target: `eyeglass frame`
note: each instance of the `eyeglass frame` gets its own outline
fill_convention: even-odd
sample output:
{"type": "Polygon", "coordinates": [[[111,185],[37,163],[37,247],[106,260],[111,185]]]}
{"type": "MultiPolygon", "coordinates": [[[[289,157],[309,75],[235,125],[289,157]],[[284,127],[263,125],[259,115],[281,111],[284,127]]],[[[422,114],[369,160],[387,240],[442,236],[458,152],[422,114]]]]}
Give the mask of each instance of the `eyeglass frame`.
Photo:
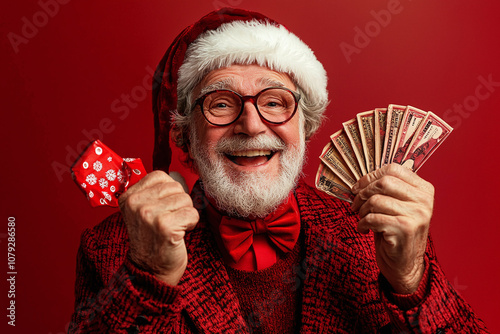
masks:
{"type": "Polygon", "coordinates": [[[230,125],[237,121],[241,116],[244,110],[245,104],[247,101],[251,101],[257,111],[260,118],[267,123],[271,124],[276,125],[284,124],[294,117],[298,108],[298,105],[301,98],[300,94],[292,90],[285,87],[277,86],[274,86],[265,88],[253,96],[249,95],[244,96],[232,90],[228,89],[219,89],[208,92],[200,97],[195,101],[195,108],[198,104],[200,106],[200,110],[206,120],[212,125],[221,127],[230,125]],[[268,120],[262,115],[257,105],[257,100],[261,94],[272,89],[278,89],[285,90],[291,93],[294,98],[295,102],[294,110],[290,116],[290,117],[285,120],[280,122],[276,122],[268,120]],[[206,98],[211,94],[216,92],[230,92],[234,94],[239,97],[242,103],[240,111],[234,120],[228,123],[224,124],[217,124],[210,121],[207,117],[204,111],[203,105],[206,98]]]}

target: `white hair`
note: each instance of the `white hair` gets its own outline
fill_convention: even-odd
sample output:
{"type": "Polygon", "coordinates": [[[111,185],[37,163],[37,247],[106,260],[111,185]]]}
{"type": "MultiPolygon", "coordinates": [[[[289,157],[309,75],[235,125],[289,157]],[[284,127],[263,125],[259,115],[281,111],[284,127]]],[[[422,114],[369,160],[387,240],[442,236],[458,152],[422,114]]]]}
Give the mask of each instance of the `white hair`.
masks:
{"type": "Polygon", "coordinates": [[[322,122],[323,114],[328,104],[327,79],[326,72],[310,48],[295,35],[282,26],[255,20],[246,22],[242,21],[235,21],[223,24],[216,29],[207,31],[199,36],[187,49],[185,59],[179,70],[179,76],[177,89],[178,97],[177,110],[172,111],[174,126],[179,130],[174,140],[179,147],[184,147],[187,143],[189,125],[192,124],[193,94],[194,89],[209,72],[213,70],[230,66],[234,64],[256,64],[278,72],[288,74],[297,87],[297,91],[301,96],[299,105],[304,114],[305,120],[305,137],[310,138],[317,130],[322,122]]]}

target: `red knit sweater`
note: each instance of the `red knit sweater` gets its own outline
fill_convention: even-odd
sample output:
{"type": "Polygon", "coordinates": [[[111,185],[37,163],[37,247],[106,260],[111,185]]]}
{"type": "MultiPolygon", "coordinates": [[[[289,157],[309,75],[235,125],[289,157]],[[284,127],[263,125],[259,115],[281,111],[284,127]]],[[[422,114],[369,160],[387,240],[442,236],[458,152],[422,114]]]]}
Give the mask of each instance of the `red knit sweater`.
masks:
{"type": "MultiPolygon", "coordinates": [[[[428,273],[427,285],[423,294],[417,293],[418,298],[394,295],[380,275],[375,259],[373,237],[356,232],[357,218],[346,204],[301,183],[296,190],[300,213],[302,238],[299,266],[293,268],[294,274],[284,273],[283,284],[295,282],[291,289],[297,288],[296,306],[299,311],[292,316],[300,333],[403,333],[487,333],[485,326],[476,316],[469,305],[456,293],[439,266],[430,241],[425,257],[428,273]]],[[[178,286],[173,287],[159,281],[152,275],[135,267],[127,257],[129,244],[126,227],[120,215],[116,214],[94,228],[84,232],[78,256],[75,311],[69,333],[252,333],[255,329],[243,318],[252,313],[252,295],[241,297],[252,274],[239,278],[224,265],[213,235],[203,220],[185,238],[190,260],[178,286]]],[[[285,256],[277,265],[288,267],[285,256]]],[[[289,312],[277,310],[273,317],[289,312]]],[[[280,301],[279,296],[266,299],[280,301]]],[[[196,196],[193,202],[203,204],[196,196]]],[[[261,301],[266,293],[261,291],[261,301]]]]}
{"type": "Polygon", "coordinates": [[[287,254],[270,267],[259,271],[244,271],[227,267],[230,282],[237,296],[240,303],[243,318],[254,333],[293,333],[297,326],[299,319],[298,303],[300,291],[300,287],[293,282],[287,281],[287,273],[292,275],[299,265],[299,261],[300,239],[293,251],[287,254]]]}

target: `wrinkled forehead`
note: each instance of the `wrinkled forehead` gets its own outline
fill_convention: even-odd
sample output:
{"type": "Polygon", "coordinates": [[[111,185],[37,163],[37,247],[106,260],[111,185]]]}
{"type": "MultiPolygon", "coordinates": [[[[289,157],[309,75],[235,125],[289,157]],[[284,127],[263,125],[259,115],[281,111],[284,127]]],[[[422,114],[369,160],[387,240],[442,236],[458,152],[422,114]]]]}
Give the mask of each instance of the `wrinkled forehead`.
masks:
{"type": "Polygon", "coordinates": [[[234,65],[229,67],[212,71],[202,78],[201,82],[196,86],[194,96],[201,96],[209,92],[216,90],[221,90],[226,89],[238,92],[243,95],[254,94],[263,89],[271,87],[285,87],[292,90],[296,90],[296,85],[288,74],[278,72],[256,65],[234,65]]]}

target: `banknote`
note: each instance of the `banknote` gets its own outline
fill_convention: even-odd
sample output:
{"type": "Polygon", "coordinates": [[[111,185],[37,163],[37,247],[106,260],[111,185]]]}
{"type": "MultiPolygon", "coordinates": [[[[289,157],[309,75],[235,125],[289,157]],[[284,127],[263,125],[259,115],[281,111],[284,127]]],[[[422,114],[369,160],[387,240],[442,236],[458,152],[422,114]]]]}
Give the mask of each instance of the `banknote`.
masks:
{"type": "Polygon", "coordinates": [[[375,108],[374,112],[375,122],[374,120],[375,142],[375,164],[376,168],[381,168],[381,160],[382,152],[384,144],[386,130],[387,108],[375,108]]]}
{"type": "Polygon", "coordinates": [[[356,117],[346,122],[342,123],[346,134],[350,141],[353,150],[357,160],[360,169],[363,176],[367,174],[365,158],[362,140],[360,135],[360,131],[358,128],[358,122],[356,117]]]}
{"type": "Polygon", "coordinates": [[[401,122],[400,128],[397,139],[395,145],[395,152],[393,157],[392,162],[400,164],[406,151],[407,150],[415,132],[419,125],[422,120],[426,116],[427,112],[411,106],[408,106],[404,114],[403,118],[401,122]]]}
{"type": "Polygon", "coordinates": [[[351,203],[355,197],[351,191],[349,186],[346,184],[324,164],[321,162],[316,175],[315,184],[318,189],[323,191],[328,194],[336,197],[340,199],[351,203]]]}
{"type": "Polygon", "coordinates": [[[351,188],[356,182],[356,178],[352,173],[349,168],[344,162],[342,157],[335,147],[332,141],[329,141],[323,150],[320,156],[320,160],[326,165],[345,183],[351,188]]]}
{"type": "Polygon", "coordinates": [[[363,148],[364,158],[365,156],[366,169],[368,173],[373,171],[376,169],[375,164],[375,148],[374,115],[375,110],[372,110],[356,114],[363,148]]]}
{"type": "Polygon", "coordinates": [[[413,138],[409,145],[409,147],[402,160],[402,165],[416,172],[419,170],[419,169],[448,136],[452,132],[453,128],[432,112],[428,112],[425,118],[421,121],[420,125],[417,129],[413,138]]]}
{"type": "Polygon", "coordinates": [[[330,140],[324,148],[320,156],[321,162],[317,172],[315,182],[317,189],[348,202],[352,202],[354,197],[351,190],[354,185],[362,176],[390,163],[398,163],[416,172],[451,133],[453,129],[445,122],[435,114],[410,106],[391,104],[386,108],[377,108],[357,114],[355,118],[342,123],[343,128],[330,136],[330,140]]]}
{"type": "Polygon", "coordinates": [[[391,104],[388,107],[387,116],[386,135],[385,133],[384,147],[382,151],[381,163],[381,167],[387,164],[391,163],[394,152],[395,143],[397,138],[399,127],[405,111],[406,110],[406,106],[391,104]]]}
{"type": "Polygon", "coordinates": [[[334,145],[355,177],[357,181],[363,176],[362,172],[359,166],[349,139],[344,130],[340,130],[330,136],[331,139],[334,145]]]}

